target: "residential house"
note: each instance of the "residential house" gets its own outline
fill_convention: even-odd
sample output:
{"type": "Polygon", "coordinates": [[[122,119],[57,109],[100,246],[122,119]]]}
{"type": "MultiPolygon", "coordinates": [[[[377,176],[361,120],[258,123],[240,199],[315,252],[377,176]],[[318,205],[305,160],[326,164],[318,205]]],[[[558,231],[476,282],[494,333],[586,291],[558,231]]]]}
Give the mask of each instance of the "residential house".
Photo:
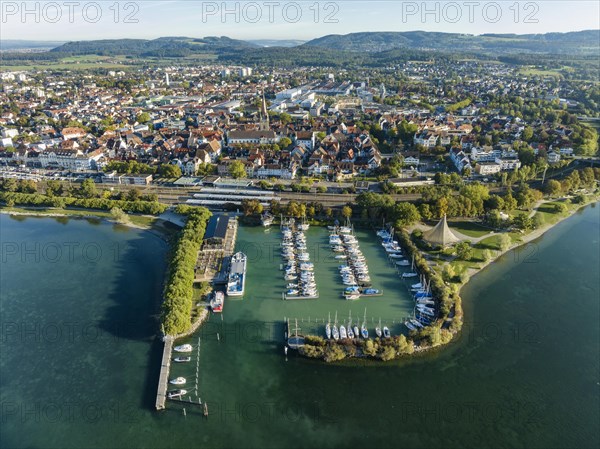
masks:
{"type": "Polygon", "coordinates": [[[475,167],[476,172],[481,175],[491,175],[497,173],[499,173],[502,169],[501,165],[496,162],[484,161],[479,161],[475,167]]]}
{"type": "Polygon", "coordinates": [[[420,144],[427,148],[432,148],[436,146],[438,140],[438,136],[434,133],[427,131],[420,133],[416,133],[413,140],[415,144],[420,144]]]}
{"type": "Polygon", "coordinates": [[[71,127],[67,128],[64,128],[61,132],[62,137],[66,140],[73,139],[75,139],[83,137],[86,135],[86,131],[84,129],[75,127],[71,127]]]}
{"type": "Polygon", "coordinates": [[[452,149],[450,152],[450,158],[454,164],[459,173],[462,173],[464,169],[473,169],[469,158],[462,150],[458,149],[452,149]]]}
{"type": "Polygon", "coordinates": [[[311,151],[314,149],[316,140],[316,133],[309,131],[301,131],[296,134],[295,144],[304,146],[307,150],[311,151]]]}
{"type": "Polygon", "coordinates": [[[548,163],[553,164],[560,162],[561,158],[561,154],[554,151],[552,151],[548,153],[547,157],[548,163]]]}
{"type": "Polygon", "coordinates": [[[279,140],[274,131],[268,130],[263,131],[261,130],[243,131],[238,130],[234,131],[230,131],[227,135],[229,145],[240,144],[276,144],[279,140]]]}
{"type": "Polygon", "coordinates": [[[103,150],[100,149],[89,153],[84,153],[80,150],[51,150],[40,153],[39,160],[42,168],[61,168],[79,171],[94,169],[98,168],[97,163],[103,156],[103,150]]]}
{"type": "Polygon", "coordinates": [[[271,177],[283,179],[294,179],[296,175],[298,166],[294,162],[287,167],[282,164],[273,163],[271,164],[266,164],[258,168],[255,173],[256,177],[261,178],[271,178],[271,177]]]}

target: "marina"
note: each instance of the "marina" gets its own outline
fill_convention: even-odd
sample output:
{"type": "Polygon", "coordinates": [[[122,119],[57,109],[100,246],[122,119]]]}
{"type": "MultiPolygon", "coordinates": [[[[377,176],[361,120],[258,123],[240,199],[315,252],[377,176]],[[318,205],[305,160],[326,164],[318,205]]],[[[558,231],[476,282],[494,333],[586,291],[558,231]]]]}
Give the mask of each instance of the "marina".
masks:
{"type": "MultiPolygon", "coordinates": [[[[598,245],[597,241],[598,209],[590,209],[560,225],[539,241],[539,264],[515,264],[512,257],[504,257],[473,279],[463,296],[469,311],[465,325],[499,322],[501,334],[488,335],[479,327],[473,326],[451,349],[418,356],[420,360],[391,362],[386,364],[356,360],[326,366],[319,362],[297,358],[291,349],[285,362],[282,319],[289,317],[293,330],[297,318],[300,335],[322,335],[330,313],[347,321],[351,310],[353,326],[364,317],[364,303],[341,300],[337,263],[327,257],[313,257],[320,294],[319,301],[281,301],[280,257],[249,263],[245,300],[227,303],[222,328],[220,315],[213,315],[202,330],[202,349],[199,396],[194,395],[197,336],[176,343],[194,345],[190,363],[171,363],[170,378],[186,377],[186,385],[166,387],[189,391],[180,399],[166,399],[167,410],[157,414],[153,410],[163,343],[152,345],[145,336],[152,330],[138,320],[130,321],[116,346],[106,328],[94,327],[104,344],[92,344],[80,338],[39,348],[33,341],[7,337],[1,354],[11,374],[3,386],[5,395],[17,395],[29,403],[53,403],[76,389],[83,404],[107,404],[97,422],[106,432],[87,432],[90,422],[77,412],[73,421],[62,420],[59,425],[69,426],[73,447],[123,445],[135,438],[143,446],[193,447],[206,438],[206,447],[243,447],[248,427],[239,425],[244,415],[232,413],[237,404],[257,404],[257,398],[274,397],[284,410],[299,410],[292,432],[287,418],[277,419],[265,405],[260,418],[249,424],[258,430],[257,445],[294,446],[300,431],[315,448],[323,444],[323,434],[314,435],[314,428],[325,415],[338,417],[328,430],[335,445],[390,445],[390,440],[381,436],[389,429],[389,421],[377,413],[357,415],[348,411],[356,406],[357,394],[344,394],[349,391],[363,391],[369,410],[388,410],[386,417],[398,420],[398,432],[410,434],[422,420],[403,420],[403,411],[398,409],[398,396],[408,404],[439,404],[443,407],[493,401],[503,408],[523,400],[545,412],[532,426],[540,430],[523,444],[549,446],[553,443],[583,447],[592,438],[598,410],[595,398],[588,391],[597,370],[597,301],[586,307],[572,307],[572,299],[597,295],[598,245]],[[40,362],[61,375],[37,387],[26,380],[40,362]],[[267,329],[254,338],[236,338],[233,330],[241,326],[267,329]],[[564,321],[584,323],[571,329],[576,339],[564,338],[564,321]],[[127,404],[127,419],[114,420],[114,409],[120,404],[127,404]],[[568,382],[577,387],[563,394],[555,389],[555,382],[568,382]],[[439,390],[430,387],[453,378],[452,388],[439,390]],[[307,388],[289,388],[290,379],[301,379],[307,388]],[[539,312],[546,307],[551,319],[539,322],[539,312]],[[73,351],[87,356],[88,363],[80,365],[73,351]],[[569,276],[566,266],[577,266],[578,275],[569,276]],[[122,374],[117,383],[109,376],[117,370],[122,374]],[[514,341],[514,330],[527,331],[514,341]],[[96,380],[94,388],[87,388],[92,375],[96,380]],[[563,407],[552,407],[558,395],[563,407]],[[391,372],[397,374],[397,381],[389,382],[391,372]],[[308,394],[318,384],[319,395],[308,394]],[[204,419],[204,403],[211,415],[204,419]],[[169,428],[163,432],[158,430],[159,423],[169,428]],[[223,424],[225,418],[230,425],[224,433],[223,424]],[[561,275],[559,284],[550,281],[561,275]],[[535,276],[541,270],[549,276],[535,276]],[[22,357],[27,350],[33,357],[22,357]]],[[[71,310],[75,321],[84,322],[91,316],[109,316],[114,305],[113,288],[87,293],[94,301],[78,301],[87,294],[73,282],[66,291],[49,302],[48,289],[27,281],[27,276],[42,276],[55,265],[58,273],[84,274],[76,263],[34,263],[4,265],[3,312],[4,320],[17,322],[23,307],[29,307],[35,319],[61,319],[53,314],[58,307],[71,310]],[[17,290],[28,301],[16,302],[13,293],[17,290]]],[[[387,326],[393,337],[407,330],[403,323],[415,308],[410,290],[421,280],[401,281],[374,232],[355,230],[369,264],[373,284],[383,289],[383,296],[367,305],[367,327],[373,336],[381,318],[382,334],[387,326]]],[[[157,263],[152,251],[145,251],[141,260],[127,253],[111,273],[96,269],[89,279],[99,285],[114,284],[129,297],[118,313],[140,311],[150,317],[156,310],[148,305],[148,297],[160,299],[161,285],[145,290],[147,272],[157,263]]],[[[501,446],[515,445],[514,433],[524,428],[503,412],[492,422],[486,418],[473,418],[479,425],[473,436],[471,418],[443,423],[444,436],[418,447],[442,447],[465,432],[464,446],[478,446],[482,435],[495,436],[501,446]]],[[[42,239],[64,229],[64,235],[48,237],[48,241],[99,240],[103,231],[113,239],[128,237],[133,244],[139,234],[115,232],[110,225],[95,226],[71,219],[66,226],[48,218],[14,223],[18,230],[34,230],[42,239]]],[[[29,419],[23,432],[14,431],[21,414],[7,415],[2,434],[4,446],[41,447],[57,434],[57,422],[29,419]]],[[[266,234],[264,228],[239,227],[238,250],[253,242],[261,248],[279,248],[279,233],[266,234]]],[[[314,226],[306,233],[310,241],[326,241],[328,231],[314,226]]],[[[19,241],[7,216],[3,224],[3,239],[19,241]]],[[[143,249],[154,242],[153,236],[145,236],[143,249]]],[[[154,275],[159,279],[164,266],[159,265],[154,275]]],[[[430,436],[424,430],[413,441],[430,436]]]]}
{"type": "Polygon", "coordinates": [[[414,264],[414,260],[410,261],[404,259],[402,249],[396,240],[394,241],[393,230],[383,229],[377,232],[377,236],[381,239],[381,245],[385,250],[392,266],[394,266],[400,278],[407,287],[414,301],[413,316],[404,321],[404,326],[411,331],[416,331],[432,323],[437,317],[437,304],[435,298],[432,297],[430,288],[425,277],[419,275],[414,264]],[[414,278],[420,278],[420,282],[414,283],[414,278]]]}
{"type": "Polygon", "coordinates": [[[314,263],[311,262],[305,232],[309,230],[310,226],[304,221],[298,223],[292,218],[285,219],[281,218],[281,228],[282,238],[281,249],[282,257],[285,263],[281,268],[285,271],[284,278],[287,283],[286,290],[283,294],[283,299],[319,299],[319,293],[316,286],[314,271],[314,263]]]}
{"type": "Polygon", "coordinates": [[[366,259],[359,247],[358,239],[354,236],[354,231],[349,221],[346,226],[340,226],[336,223],[334,226],[330,227],[329,244],[336,260],[344,261],[344,263],[338,267],[342,280],[343,285],[346,286],[343,293],[344,298],[348,300],[356,300],[363,296],[382,296],[382,291],[371,287],[371,279],[366,259]]]}
{"type": "MultiPolygon", "coordinates": [[[[395,263],[404,259],[402,250],[387,231],[357,231],[349,224],[330,228],[312,227],[303,220],[281,218],[281,241],[279,245],[285,265],[279,265],[284,274],[285,299],[315,299],[321,296],[316,286],[319,281],[328,287],[321,311],[308,309],[296,317],[284,319],[286,358],[288,349],[298,349],[303,346],[306,335],[318,335],[336,341],[354,341],[376,338],[384,339],[422,328],[435,319],[435,301],[430,295],[425,279],[411,281],[403,275],[414,273],[411,261],[406,268],[395,263]],[[318,257],[320,249],[316,248],[317,259],[312,262],[308,247],[308,235],[327,237],[327,251],[335,257],[318,257]],[[368,308],[351,307],[353,301],[362,297],[380,297],[368,308]],[[336,297],[334,293],[339,287],[340,275],[344,288],[342,297],[347,300],[332,308],[336,297]],[[390,314],[390,305],[398,300],[398,291],[405,291],[400,295],[403,312],[390,314]],[[366,258],[377,262],[378,269],[370,273],[366,258]],[[373,283],[386,286],[386,293],[381,289],[372,287],[373,283]],[[326,281],[328,272],[337,273],[330,281],[326,281]],[[347,303],[350,307],[341,307],[347,303]]],[[[189,377],[177,375],[169,377],[172,362],[183,367],[194,364],[193,347],[190,343],[165,341],[156,409],[164,409],[166,400],[188,404],[201,405],[201,399],[190,396],[189,377]]],[[[261,279],[269,271],[264,263],[259,263],[259,268],[251,266],[248,274],[247,255],[237,251],[228,262],[225,293],[229,297],[243,297],[248,284],[251,289],[250,300],[256,300],[256,268],[261,279]]],[[[269,233],[264,225],[260,227],[242,229],[244,235],[267,246],[277,235],[269,233]]],[[[216,290],[210,297],[209,305],[213,313],[222,314],[224,302],[223,292],[216,290]]],[[[263,301],[275,299],[276,295],[270,296],[267,290],[259,299],[263,301]]],[[[227,232],[223,232],[223,246],[225,246],[227,232]]],[[[229,251],[233,253],[236,247],[230,243],[229,251]]],[[[238,237],[237,226],[231,236],[238,237]]],[[[274,308],[285,312],[285,306],[274,308]]],[[[210,244],[220,244],[212,238],[210,244]]],[[[266,285],[278,285],[267,281],[266,285]]],[[[241,247],[244,241],[236,245],[241,247]]]]}

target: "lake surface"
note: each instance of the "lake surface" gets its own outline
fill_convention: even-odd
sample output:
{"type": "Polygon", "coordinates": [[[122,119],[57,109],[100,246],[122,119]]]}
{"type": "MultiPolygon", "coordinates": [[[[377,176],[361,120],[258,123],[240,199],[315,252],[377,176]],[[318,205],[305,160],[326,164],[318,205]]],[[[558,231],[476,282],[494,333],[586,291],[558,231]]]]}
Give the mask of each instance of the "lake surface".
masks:
{"type": "MultiPolygon", "coordinates": [[[[0,217],[2,260],[0,278],[0,384],[2,447],[262,447],[541,447],[595,447],[599,446],[600,353],[600,208],[589,207],[551,230],[533,245],[507,254],[473,279],[464,291],[465,331],[455,343],[434,353],[390,363],[355,362],[331,365],[283,354],[283,318],[298,319],[300,333],[322,332],[329,314],[339,321],[366,317],[372,333],[380,318],[395,334],[403,330],[399,323],[412,311],[405,283],[400,280],[371,232],[357,232],[375,288],[383,289],[384,296],[345,302],[335,260],[330,257],[325,229],[313,228],[307,233],[320,299],[282,301],[284,284],[279,253],[280,230],[240,227],[237,246],[249,256],[246,294],[242,300],[226,300],[223,316],[213,316],[190,342],[199,348],[198,396],[209,405],[209,418],[203,418],[199,407],[171,403],[165,412],[153,412],[161,349],[154,337],[167,249],[163,241],[150,233],[75,220],[0,217]],[[74,246],[72,259],[67,253],[56,258],[57,247],[74,246]]],[[[197,351],[191,364],[173,365],[172,376],[185,375],[193,399],[197,351]]]]}

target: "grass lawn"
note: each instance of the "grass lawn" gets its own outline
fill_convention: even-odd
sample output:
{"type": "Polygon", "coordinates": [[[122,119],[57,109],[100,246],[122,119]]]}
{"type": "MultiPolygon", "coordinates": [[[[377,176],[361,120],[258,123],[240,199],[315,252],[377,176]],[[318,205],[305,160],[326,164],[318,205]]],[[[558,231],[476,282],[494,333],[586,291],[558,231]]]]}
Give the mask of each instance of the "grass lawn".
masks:
{"type": "Polygon", "coordinates": [[[571,205],[562,201],[555,201],[551,202],[545,203],[539,206],[534,217],[537,216],[541,217],[543,224],[553,224],[557,222],[561,217],[565,216],[568,212],[561,213],[556,211],[554,208],[557,204],[563,204],[567,205],[568,209],[567,210],[571,209],[571,205]]]}
{"type": "Polygon", "coordinates": [[[491,230],[477,223],[470,221],[448,221],[448,226],[452,229],[450,230],[455,230],[466,236],[475,238],[479,238],[489,234],[491,230]]]}

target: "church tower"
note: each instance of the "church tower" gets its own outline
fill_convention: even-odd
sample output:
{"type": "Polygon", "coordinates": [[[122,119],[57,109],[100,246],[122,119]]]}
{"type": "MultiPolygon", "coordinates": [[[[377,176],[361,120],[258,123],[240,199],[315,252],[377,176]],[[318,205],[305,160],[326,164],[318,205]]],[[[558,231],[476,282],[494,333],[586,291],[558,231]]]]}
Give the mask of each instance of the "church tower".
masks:
{"type": "Polygon", "coordinates": [[[262,98],[260,112],[260,130],[265,131],[270,130],[269,116],[268,112],[267,105],[264,93],[264,89],[262,93],[262,98]]]}

